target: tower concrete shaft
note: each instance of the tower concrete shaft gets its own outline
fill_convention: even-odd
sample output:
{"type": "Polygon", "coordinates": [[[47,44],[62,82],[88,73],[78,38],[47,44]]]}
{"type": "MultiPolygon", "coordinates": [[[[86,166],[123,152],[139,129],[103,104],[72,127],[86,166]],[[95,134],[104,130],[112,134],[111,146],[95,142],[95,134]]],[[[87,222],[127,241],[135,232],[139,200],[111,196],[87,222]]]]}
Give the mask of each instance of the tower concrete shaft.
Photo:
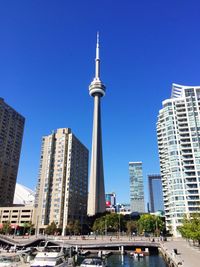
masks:
{"type": "Polygon", "coordinates": [[[103,161],[102,144],[101,121],[101,99],[105,94],[105,85],[101,82],[100,77],[100,70],[99,47],[99,38],[97,34],[96,58],[95,61],[95,77],[89,87],[89,93],[94,99],[94,105],[93,126],[92,147],[90,177],[89,193],[88,202],[88,216],[92,216],[98,213],[101,213],[105,211],[105,197],[104,180],[103,161]]]}

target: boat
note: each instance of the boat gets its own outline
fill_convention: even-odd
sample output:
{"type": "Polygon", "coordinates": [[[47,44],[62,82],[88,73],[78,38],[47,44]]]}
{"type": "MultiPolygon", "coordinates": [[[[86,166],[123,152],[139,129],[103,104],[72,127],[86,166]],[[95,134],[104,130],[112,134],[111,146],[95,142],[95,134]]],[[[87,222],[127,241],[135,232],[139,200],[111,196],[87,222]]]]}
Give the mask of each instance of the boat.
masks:
{"type": "Polygon", "coordinates": [[[28,266],[23,260],[20,256],[21,255],[3,255],[1,256],[0,257],[0,267],[17,267],[22,266],[20,267],[27,266],[28,266]]]}
{"type": "Polygon", "coordinates": [[[88,256],[86,255],[90,254],[90,251],[87,250],[83,251],[85,250],[81,250],[79,253],[80,256],[88,256]]]}
{"type": "Polygon", "coordinates": [[[140,249],[142,248],[136,248],[136,250],[130,253],[130,256],[134,257],[135,259],[139,258],[143,258],[145,256],[145,252],[140,249]]]}
{"type": "Polygon", "coordinates": [[[105,258],[110,256],[111,254],[112,256],[112,252],[110,251],[104,251],[106,250],[102,251],[102,257],[106,257],[105,258]]]}
{"type": "Polygon", "coordinates": [[[89,258],[85,258],[81,264],[80,267],[97,267],[95,266],[102,267],[106,267],[106,266],[103,260],[99,257],[91,257],[89,258]]]}
{"type": "Polygon", "coordinates": [[[68,262],[65,258],[63,253],[61,252],[38,252],[33,262],[32,262],[30,266],[33,267],[42,267],[46,266],[51,267],[65,267],[69,266],[68,263],[68,262]]]}

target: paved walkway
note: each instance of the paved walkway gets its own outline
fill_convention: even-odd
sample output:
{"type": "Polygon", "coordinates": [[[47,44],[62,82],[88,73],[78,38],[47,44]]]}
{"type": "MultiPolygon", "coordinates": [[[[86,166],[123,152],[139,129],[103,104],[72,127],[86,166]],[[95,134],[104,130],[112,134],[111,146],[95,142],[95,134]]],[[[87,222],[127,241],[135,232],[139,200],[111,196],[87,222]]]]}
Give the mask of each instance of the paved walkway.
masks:
{"type": "Polygon", "coordinates": [[[199,267],[200,265],[200,247],[195,247],[191,245],[187,242],[181,238],[177,238],[170,241],[165,242],[161,245],[172,257],[176,262],[179,262],[183,264],[179,266],[188,267],[199,267]],[[173,250],[173,249],[177,249],[178,255],[176,255],[173,250]]]}

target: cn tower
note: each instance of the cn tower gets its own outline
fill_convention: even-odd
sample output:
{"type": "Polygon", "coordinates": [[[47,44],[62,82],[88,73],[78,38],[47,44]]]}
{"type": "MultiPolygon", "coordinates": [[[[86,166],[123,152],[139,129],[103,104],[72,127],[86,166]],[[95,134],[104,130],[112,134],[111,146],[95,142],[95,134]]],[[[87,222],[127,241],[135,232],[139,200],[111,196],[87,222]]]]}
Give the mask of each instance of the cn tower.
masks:
{"type": "Polygon", "coordinates": [[[105,95],[105,91],[106,87],[105,86],[100,79],[100,69],[99,46],[99,35],[97,32],[96,58],[95,61],[95,76],[93,80],[89,86],[89,93],[94,99],[94,104],[93,125],[92,148],[90,171],[89,197],[88,195],[88,216],[92,216],[98,213],[101,213],[105,211],[105,200],[104,177],[103,165],[102,142],[101,119],[101,98],[105,95]]]}

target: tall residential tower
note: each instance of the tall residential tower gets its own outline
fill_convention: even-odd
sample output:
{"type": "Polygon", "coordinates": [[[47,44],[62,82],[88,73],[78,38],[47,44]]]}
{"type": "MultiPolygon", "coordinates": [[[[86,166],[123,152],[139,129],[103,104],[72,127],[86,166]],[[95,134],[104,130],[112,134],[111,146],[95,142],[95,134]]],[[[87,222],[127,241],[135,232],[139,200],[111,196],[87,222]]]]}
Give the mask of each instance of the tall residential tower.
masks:
{"type": "Polygon", "coordinates": [[[9,206],[13,204],[13,201],[17,176],[22,142],[24,126],[25,121],[24,117],[7,104],[6,104],[2,98],[0,98],[0,206],[9,206]]]}
{"type": "Polygon", "coordinates": [[[145,212],[144,195],[143,175],[142,172],[142,162],[129,162],[129,166],[130,184],[130,196],[131,212],[137,212],[141,213],[145,212]]]}
{"type": "Polygon", "coordinates": [[[87,214],[87,203],[88,181],[88,150],[74,135],[69,128],[60,128],[50,135],[43,137],[42,142],[39,173],[36,198],[35,202],[36,210],[35,221],[38,229],[43,229],[52,222],[55,222],[58,227],[63,229],[63,236],[65,233],[65,229],[71,220],[73,222],[78,219],[82,225],[85,222],[87,214]]]}
{"type": "Polygon", "coordinates": [[[88,205],[88,215],[91,216],[95,215],[95,214],[104,212],[106,208],[105,205],[105,199],[104,178],[103,163],[102,144],[101,121],[101,99],[105,94],[105,86],[100,79],[100,69],[99,46],[99,38],[97,34],[96,56],[95,63],[95,77],[89,87],[89,93],[94,99],[94,103],[93,126],[92,149],[91,159],[90,180],[89,190],[88,205]]]}
{"type": "Polygon", "coordinates": [[[163,107],[159,112],[157,127],[157,133],[161,173],[163,192],[166,221],[166,226],[174,235],[178,235],[177,227],[181,224],[184,215],[190,216],[194,212],[199,211],[200,207],[200,86],[184,86],[176,84],[173,84],[171,98],[163,101],[163,107]]]}

